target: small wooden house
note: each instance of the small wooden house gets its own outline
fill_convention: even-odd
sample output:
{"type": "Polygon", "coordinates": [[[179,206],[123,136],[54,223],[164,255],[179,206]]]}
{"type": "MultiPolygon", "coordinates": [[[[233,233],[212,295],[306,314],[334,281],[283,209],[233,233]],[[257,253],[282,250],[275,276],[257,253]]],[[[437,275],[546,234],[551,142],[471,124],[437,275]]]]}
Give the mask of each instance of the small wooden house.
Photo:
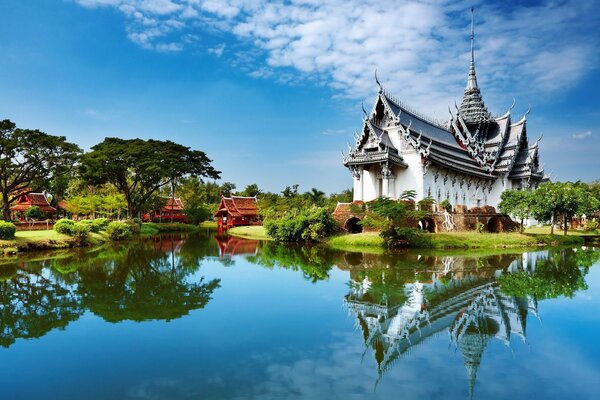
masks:
{"type": "Polygon", "coordinates": [[[187,219],[183,212],[184,208],[184,204],[180,198],[169,196],[164,204],[161,208],[156,210],[149,214],[144,215],[144,221],[165,222],[176,222],[187,223],[187,219]]]}
{"type": "Polygon", "coordinates": [[[25,193],[20,195],[15,204],[10,208],[13,220],[24,220],[23,213],[33,206],[38,206],[45,216],[49,217],[56,212],[56,208],[51,206],[49,201],[47,192],[35,193],[25,193]]]}
{"type": "Polygon", "coordinates": [[[258,212],[257,197],[246,197],[236,196],[226,197],[222,196],[218,209],[214,215],[217,219],[218,227],[226,229],[232,227],[239,226],[256,225],[260,224],[258,212]]]}

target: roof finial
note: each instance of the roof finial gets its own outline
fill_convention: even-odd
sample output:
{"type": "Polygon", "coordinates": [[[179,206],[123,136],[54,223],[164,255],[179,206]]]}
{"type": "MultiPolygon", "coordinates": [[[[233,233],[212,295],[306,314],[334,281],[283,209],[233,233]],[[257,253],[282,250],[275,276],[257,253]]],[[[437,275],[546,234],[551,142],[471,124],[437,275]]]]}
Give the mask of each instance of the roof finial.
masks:
{"type": "Polygon", "coordinates": [[[377,67],[375,70],[375,79],[377,84],[379,88],[379,89],[380,94],[383,90],[383,88],[379,80],[378,81],[377,71],[377,67]]]}
{"type": "Polygon", "coordinates": [[[474,52],[474,8],[471,8],[471,30],[470,45],[471,55],[469,75],[467,85],[467,90],[475,89],[478,87],[475,73],[474,52]]]}

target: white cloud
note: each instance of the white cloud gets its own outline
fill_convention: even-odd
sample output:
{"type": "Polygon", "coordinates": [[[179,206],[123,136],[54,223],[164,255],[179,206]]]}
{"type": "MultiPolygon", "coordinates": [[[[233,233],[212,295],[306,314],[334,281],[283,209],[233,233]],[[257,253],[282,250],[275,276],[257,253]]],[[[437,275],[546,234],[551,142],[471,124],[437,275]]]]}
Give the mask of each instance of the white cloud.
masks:
{"type": "MultiPolygon", "coordinates": [[[[469,5],[446,0],[397,2],[392,0],[295,0],[291,1],[235,0],[73,0],[86,7],[114,7],[128,18],[127,32],[130,39],[145,48],[164,51],[166,42],[175,49],[175,43],[189,43],[189,38],[200,34],[233,35],[242,46],[237,52],[229,51],[231,61],[253,77],[273,79],[286,83],[298,82],[299,77],[329,86],[342,96],[358,99],[373,95],[375,68],[385,86],[399,97],[428,113],[446,119],[447,105],[461,96],[468,68],[469,5]]],[[[482,2],[476,5],[476,62],[479,81],[485,99],[491,100],[490,109],[500,114],[515,95],[520,105],[534,101],[533,97],[568,88],[580,80],[595,63],[599,39],[591,33],[600,21],[592,0],[567,0],[537,5],[504,7],[482,2]]],[[[206,51],[218,56],[223,53],[218,45],[206,51]]]]}
{"type": "Polygon", "coordinates": [[[216,56],[217,57],[221,57],[225,49],[226,45],[225,44],[221,44],[219,45],[208,49],[207,52],[216,56]]]}
{"type": "Polygon", "coordinates": [[[586,132],[576,133],[571,136],[575,139],[582,140],[580,139],[585,139],[592,136],[592,132],[590,131],[584,131],[586,132]]]}

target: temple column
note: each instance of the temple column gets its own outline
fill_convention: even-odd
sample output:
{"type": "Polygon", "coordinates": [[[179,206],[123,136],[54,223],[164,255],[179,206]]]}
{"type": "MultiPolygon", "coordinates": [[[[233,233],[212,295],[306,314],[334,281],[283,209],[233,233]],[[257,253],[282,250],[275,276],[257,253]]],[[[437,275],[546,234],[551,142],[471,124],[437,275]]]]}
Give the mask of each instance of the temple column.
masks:
{"type": "Polygon", "coordinates": [[[364,172],[362,167],[356,167],[352,169],[353,181],[354,185],[353,186],[354,191],[353,196],[353,201],[363,201],[363,180],[364,182],[363,176],[364,172]]]}
{"type": "Polygon", "coordinates": [[[394,177],[390,168],[387,163],[382,166],[382,191],[381,195],[384,197],[389,197],[393,198],[394,196],[390,189],[393,189],[393,179],[394,177]]]}

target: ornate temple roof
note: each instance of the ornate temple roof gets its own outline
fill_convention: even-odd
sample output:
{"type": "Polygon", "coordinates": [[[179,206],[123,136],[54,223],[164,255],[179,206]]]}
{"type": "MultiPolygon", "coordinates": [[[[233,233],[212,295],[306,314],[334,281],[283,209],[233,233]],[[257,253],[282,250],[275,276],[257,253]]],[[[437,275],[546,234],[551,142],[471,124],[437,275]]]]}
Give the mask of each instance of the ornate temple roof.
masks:
{"type": "Polygon", "coordinates": [[[462,102],[454,114],[450,110],[451,118],[447,124],[442,124],[413,110],[387,92],[376,78],[379,89],[371,114],[365,113],[362,133],[356,134],[354,146],[349,145],[348,154],[343,157],[344,166],[351,168],[361,165],[380,163],[392,164],[407,167],[400,152],[390,139],[389,132],[396,129],[421,157],[424,165],[434,164],[444,168],[476,177],[491,180],[501,177],[538,181],[544,179],[544,171],[539,165],[537,148],[539,140],[530,148],[527,136],[526,124],[528,112],[516,123],[511,122],[511,113],[514,103],[503,116],[493,118],[485,106],[477,82],[474,60],[474,27],[472,19],[471,34],[471,58],[468,79],[462,102]]]}
{"type": "Polygon", "coordinates": [[[248,197],[236,196],[226,197],[222,196],[220,205],[214,215],[216,216],[222,213],[228,214],[234,217],[247,216],[254,216],[258,215],[258,206],[256,197],[248,197]]]}

